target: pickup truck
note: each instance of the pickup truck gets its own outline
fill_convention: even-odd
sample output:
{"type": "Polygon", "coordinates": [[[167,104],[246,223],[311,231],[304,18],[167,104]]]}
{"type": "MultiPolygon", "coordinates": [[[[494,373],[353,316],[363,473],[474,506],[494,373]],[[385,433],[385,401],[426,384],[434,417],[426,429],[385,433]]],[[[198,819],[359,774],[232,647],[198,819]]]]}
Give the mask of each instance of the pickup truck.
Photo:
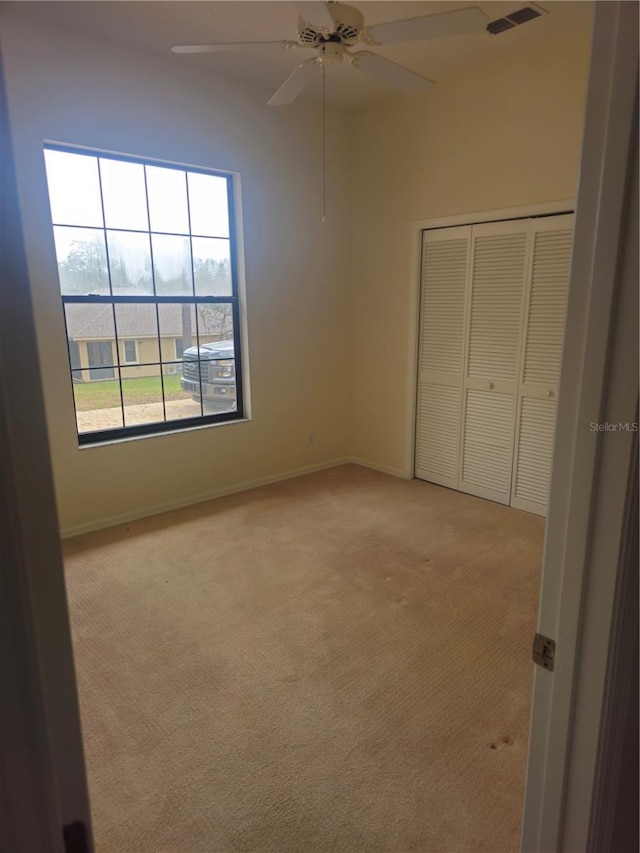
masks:
{"type": "Polygon", "coordinates": [[[191,394],[193,399],[199,403],[201,399],[205,409],[216,411],[233,411],[236,407],[236,390],[234,340],[229,340],[202,344],[198,347],[187,348],[183,354],[183,367],[181,386],[184,391],[191,394]]]}

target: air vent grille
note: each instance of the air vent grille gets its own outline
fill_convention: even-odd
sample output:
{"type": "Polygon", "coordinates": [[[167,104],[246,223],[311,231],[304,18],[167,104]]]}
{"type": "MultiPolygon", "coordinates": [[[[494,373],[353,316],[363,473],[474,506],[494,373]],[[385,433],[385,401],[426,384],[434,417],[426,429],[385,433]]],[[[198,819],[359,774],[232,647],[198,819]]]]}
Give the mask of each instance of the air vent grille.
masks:
{"type": "Polygon", "coordinates": [[[498,34],[509,29],[513,28],[517,25],[515,24],[505,18],[501,18],[491,22],[487,26],[487,31],[492,34],[498,34]]]}
{"type": "Polygon", "coordinates": [[[530,6],[526,6],[519,10],[506,16],[507,19],[518,25],[522,24],[537,17],[541,16],[540,12],[530,6]]]}
{"type": "Polygon", "coordinates": [[[529,4],[509,14],[502,18],[497,19],[489,23],[486,29],[491,34],[498,34],[513,28],[541,16],[545,10],[533,4],[529,4]]]}

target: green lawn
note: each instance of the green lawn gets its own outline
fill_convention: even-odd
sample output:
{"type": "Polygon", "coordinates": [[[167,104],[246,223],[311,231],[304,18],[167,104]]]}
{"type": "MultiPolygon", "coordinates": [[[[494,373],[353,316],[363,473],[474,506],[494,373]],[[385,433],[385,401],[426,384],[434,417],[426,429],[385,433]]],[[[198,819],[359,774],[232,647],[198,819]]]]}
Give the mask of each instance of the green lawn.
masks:
{"type": "MultiPolygon", "coordinates": [[[[105,380],[83,383],[74,383],[74,391],[77,411],[88,411],[107,408],[117,407],[121,404],[118,380],[105,380]]],[[[141,377],[122,380],[122,385],[125,405],[130,405],[160,402],[162,398],[161,377],[141,377]]],[[[180,388],[180,375],[163,376],[165,401],[185,399],[187,395],[180,388]]]]}

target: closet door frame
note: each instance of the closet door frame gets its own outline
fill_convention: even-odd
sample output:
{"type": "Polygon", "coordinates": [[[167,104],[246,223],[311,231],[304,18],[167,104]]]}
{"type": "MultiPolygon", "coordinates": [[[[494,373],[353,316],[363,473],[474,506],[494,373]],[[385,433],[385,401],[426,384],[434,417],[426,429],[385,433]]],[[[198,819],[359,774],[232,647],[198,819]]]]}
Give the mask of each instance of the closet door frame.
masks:
{"type": "Polygon", "coordinates": [[[472,212],[456,215],[418,220],[413,222],[411,228],[411,250],[410,293],[411,315],[407,332],[406,421],[408,428],[402,468],[392,472],[408,479],[414,479],[416,448],[416,427],[419,363],[419,345],[423,232],[427,230],[474,225],[504,220],[521,219],[542,216],[571,213],[575,211],[575,198],[570,198],[514,207],[472,212]]]}

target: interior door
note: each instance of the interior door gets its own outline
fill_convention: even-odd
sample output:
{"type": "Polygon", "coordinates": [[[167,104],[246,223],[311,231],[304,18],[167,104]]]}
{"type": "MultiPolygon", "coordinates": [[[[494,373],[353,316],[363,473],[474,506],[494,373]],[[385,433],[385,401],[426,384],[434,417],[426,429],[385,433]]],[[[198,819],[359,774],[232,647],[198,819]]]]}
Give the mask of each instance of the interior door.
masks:
{"type": "Polygon", "coordinates": [[[471,239],[471,226],[425,231],[423,238],[422,284],[417,415],[415,476],[446,487],[457,488],[459,473],[459,450],[461,415],[465,325],[468,271],[471,239]]]}
{"type": "Polygon", "coordinates": [[[93,850],[76,685],[47,432],[10,131],[0,55],[0,146],[4,162],[0,174],[0,255],[3,259],[0,292],[0,603],[0,710],[3,751],[0,769],[0,849],[17,853],[93,850]]]}
{"type": "Polygon", "coordinates": [[[530,220],[482,224],[472,227],[471,292],[467,314],[467,347],[465,355],[463,385],[463,407],[460,452],[459,490],[508,505],[511,495],[512,461],[525,285],[528,269],[530,220]]]}
{"type": "Polygon", "coordinates": [[[523,344],[520,363],[520,371],[511,499],[511,506],[546,516],[551,471],[558,389],[564,334],[565,316],[573,233],[573,215],[569,214],[532,221],[532,270],[528,277],[523,344]]]}
{"type": "MultiPolygon", "coordinates": [[[[618,781],[607,774],[609,758],[630,747],[620,726],[615,740],[609,740],[610,704],[626,671],[615,647],[638,642],[622,632],[625,592],[622,583],[627,543],[637,551],[637,539],[631,546],[632,474],[637,465],[637,432],[592,432],[591,422],[636,423],[638,414],[638,4],[624,2],[595,3],[595,22],[581,160],[556,432],[537,631],[556,641],[555,670],[535,668],[522,838],[522,853],[624,850],[613,841],[614,814],[601,794],[615,790],[618,781]]],[[[637,831],[637,801],[632,826],[637,831]]]]}

